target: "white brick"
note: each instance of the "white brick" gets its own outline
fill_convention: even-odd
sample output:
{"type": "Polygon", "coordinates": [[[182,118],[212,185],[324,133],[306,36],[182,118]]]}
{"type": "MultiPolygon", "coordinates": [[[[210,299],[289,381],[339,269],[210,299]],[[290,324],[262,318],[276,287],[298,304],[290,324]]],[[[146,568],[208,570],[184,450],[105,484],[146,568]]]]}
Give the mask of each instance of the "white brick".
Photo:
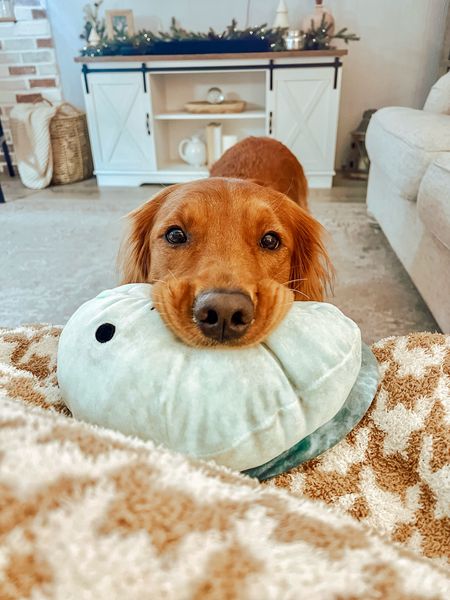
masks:
{"type": "Polygon", "coordinates": [[[54,64],[46,64],[38,66],[38,74],[41,75],[58,75],[58,69],[56,65],[54,64]]]}
{"type": "Polygon", "coordinates": [[[32,14],[32,7],[24,7],[16,6],[14,11],[15,15],[17,21],[31,20],[33,19],[32,14]]]}
{"type": "Polygon", "coordinates": [[[0,63],[5,64],[9,64],[14,65],[21,64],[21,56],[19,53],[5,52],[0,52],[0,63]]]}
{"type": "Polygon", "coordinates": [[[62,97],[61,90],[57,88],[54,88],[50,89],[42,89],[38,90],[38,93],[41,93],[43,97],[47,99],[51,102],[53,103],[57,103],[62,101],[62,97]]]}
{"type": "Polygon", "coordinates": [[[24,78],[17,79],[11,77],[7,79],[0,79],[0,90],[24,90],[29,88],[28,83],[24,78]]]}
{"type": "Polygon", "coordinates": [[[54,54],[52,50],[45,49],[47,50],[39,50],[27,52],[22,52],[23,63],[28,64],[34,65],[35,63],[48,62],[54,62],[54,54]]]}
{"type": "Polygon", "coordinates": [[[45,8],[46,4],[46,0],[15,0],[15,6],[26,6],[34,8],[45,8]]]}
{"type": "Polygon", "coordinates": [[[7,66],[0,66],[0,77],[9,76],[9,70],[7,66]]]}
{"type": "Polygon", "coordinates": [[[12,38],[3,40],[3,48],[6,50],[30,50],[36,48],[36,43],[34,39],[28,38],[12,38]]]}
{"type": "Polygon", "coordinates": [[[14,37],[14,33],[16,25],[16,23],[6,22],[5,22],[1,24],[0,29],[0,35],[1,39],[5,38],[6,37],[14,37]]]}
{"type": "Polygon", "coordinates": [[[7,104],[5,105],[11,104],[15,104],[16,102],[16,94],[13,92],[6,92],[0,91],[0,104],[7,104]]]}
{"type": "Polygon", "coordinates": [[[9,38],[14,38],[23,36],[50,37],[50,29],[48,20],[41,20],[26,21],[20,21],[12,25],[2,27],[1,31],[2,39],[9,38]]]}

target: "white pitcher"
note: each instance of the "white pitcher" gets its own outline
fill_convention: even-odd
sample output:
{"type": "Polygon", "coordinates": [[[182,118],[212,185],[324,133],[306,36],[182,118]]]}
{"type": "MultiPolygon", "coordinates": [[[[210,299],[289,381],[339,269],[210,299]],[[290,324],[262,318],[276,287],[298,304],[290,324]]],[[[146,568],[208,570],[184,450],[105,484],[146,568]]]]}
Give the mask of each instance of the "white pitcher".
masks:
{"type": "Polygon", "coordinates": [[[191,166],[198,167],[205,165],[206,161],[206,147],[204,142],[200,138],[199,134],[195,134],[190,138],[183,139],[180,143],[178,149],[180,157],[191,166]]]}

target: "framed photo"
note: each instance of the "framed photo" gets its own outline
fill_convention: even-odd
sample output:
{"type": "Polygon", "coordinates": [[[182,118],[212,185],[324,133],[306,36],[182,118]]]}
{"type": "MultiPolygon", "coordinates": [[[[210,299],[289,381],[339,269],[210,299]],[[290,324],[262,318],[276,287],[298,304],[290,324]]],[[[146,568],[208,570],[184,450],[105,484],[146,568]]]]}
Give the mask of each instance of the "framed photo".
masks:
{"type": "Polygon", "coordinates": [[[106,27],[107,36],[111,39],[117,36],[130,36],[134,35],[134,22],[132,10],[123,9],[105,11],[106,27]]]}

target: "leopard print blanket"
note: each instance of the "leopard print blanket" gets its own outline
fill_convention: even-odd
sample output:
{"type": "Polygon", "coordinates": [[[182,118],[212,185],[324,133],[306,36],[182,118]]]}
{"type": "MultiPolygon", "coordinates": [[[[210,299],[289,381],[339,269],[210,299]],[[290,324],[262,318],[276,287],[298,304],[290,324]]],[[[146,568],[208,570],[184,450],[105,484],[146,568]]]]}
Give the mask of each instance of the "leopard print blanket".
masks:
{"type": "Polygon", "coordinates": [[[373,347],[383,372],[379,391],[369,412],[349,436],[319,458],[263,484],[213,465],[192,460],[118,433],[74,421],[60,399],[56,377],[56,353],[60,329],[48,326],[32,326],[0,332],[0,597],[6,600],[30,598],[125,599],[266,599],[307,597],[321,599],[402,599],[449,598],[450,580],[447,562],[449,547],[449,504],[448,427],[450,396],[450,335],[418,334],[384,340],[373,347]]]}
{"type": "Polygon", "coordinates": [[[286,488],[298,496],[320,499],[341,509],[397,542],[419,553],[442,562],[450,557],[450,466],[449,443],[450,399],[450,337],[438,334],[412,334],[405,337],[388,338],[373,345],[372,349],[379,363],[382,377],[375,400],[358,426],[342,441],[323,455],[272,480],[271,485],[286,488]]]}

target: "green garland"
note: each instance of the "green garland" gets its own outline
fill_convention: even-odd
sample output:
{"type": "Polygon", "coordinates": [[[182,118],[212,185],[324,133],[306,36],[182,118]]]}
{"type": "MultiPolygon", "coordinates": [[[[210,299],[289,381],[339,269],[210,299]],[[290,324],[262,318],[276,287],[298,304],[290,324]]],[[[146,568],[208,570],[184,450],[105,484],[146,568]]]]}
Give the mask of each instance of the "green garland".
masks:
{"type": "Polygon", "coordinates": [[[232,40],[254,38],[267,39],[271,42],[279,42],[283,37],[286,32],[286,28],[267,29],[267,23],[257,27],[252,27],[242,30],[237,30],[237,22],[234,18],[222,33],[217,33],[211,28],[206,32],[191,32],[176,26],[176,20],[172,16],[169,32],[161,32],[156,36],[159,41],[186,40],[196,41],[201,40],[232,40]]]}
{"type": "Polygon", "coordinates": [[[321,22],[318,27],[314,27],[314,23],[311,19],[311,28],[306,32],[302,32],[303,38],[303,50],[321,50],[330,48],[330,43],[332,39],[343,39],[347,45],[351,41],[358,41],[361,39],[355,34],[351,33],[347,33],[347,27],[340,30],[335,34],[330,35],[330,28],[332,27],[332,23],[327,23],[325,14],[323,14],[321,22]]]}
{"type": "MultiPolygon", "coordinates": [[[[99,19],[98,12],[103,0],[95,1],[93,10],[88,4],[85,8],[85,21],[84,30],[80,37],[87,41],[94,26],[100,38],[99,44],[95,46],[85,45],[80,52],[82,56],[143,55],[149,55],[154,53],[153,48],[156,42],[187,41],[196,41],[245,40],[266,40],[272,51],[286,50],[285,39],[287,28],[267,28],[267,24],[241,30],[237,29],[237,22],[234,18],[222,33],[217,33],[211,28],[206,32],[192,32],[177,26],[174,16],[172,17],[169,31],[154,33],[148,30],[141,30],[134,36],[121,35],[118,31],[112,40],[106,37],[104,19],[99,19]]],[[[361,39],[352,33],[347,33],[347,28],[340,29],[336,34],[330,35],[331,24],[327,23],[324,14],[320,25],[316,28],[311,21],[311,28],[307,31],[302,33],[304,50],[315,50],[330,49],[331,39],[342,39],[347,43],[361,39]]]]}
{"type": "MultiPolygon", "coordinates": [[[[174,16],[172,17],[171,24],[168,32],[161,32],[155,33],[143,29],[133,36],[126,36],[117,35],[112,39],[108,39],[104,33],[104,24],[99,20],[97,31],[102,39],[96,47],[87,45],[81,49],[81,56],[98,56],[128,54],[152,54],[152,48],[156,42],[185,41],[195,41],[244,40],[260,39],[269,42],[271,50],[275,51],[285,49],[284,37],[286,33],[286,28],[267,28],[267,24],[241,30],[237,29],[237,22],[234,18],[222,33],[217,33],[211,28],[206,32],[191,32],[177,26],[174,16]],[[101,29],[102,35],[100,35],[99,29],[101,29]]],[[[85,31],[80,37],[87,40],[91,29],[91,25],[88,32],[85,25],[85,31]]]]}

